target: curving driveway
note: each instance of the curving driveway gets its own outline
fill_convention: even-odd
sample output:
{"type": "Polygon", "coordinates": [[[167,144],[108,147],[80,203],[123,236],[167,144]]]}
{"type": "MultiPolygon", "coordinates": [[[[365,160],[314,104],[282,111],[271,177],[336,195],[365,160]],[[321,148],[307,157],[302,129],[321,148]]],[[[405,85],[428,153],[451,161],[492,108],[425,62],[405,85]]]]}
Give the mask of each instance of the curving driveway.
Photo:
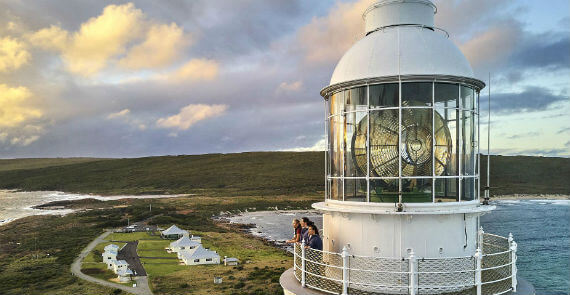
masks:
{"type": "Polygon", "coordinates": [[[133,294],[140,295],[151,295],[153,294],[148,285],[148,278],[145,276],[136,277],[135,281],[137,284],[137,288],[126,286],[95,278],[87,275],[81,272],[81,267],[82,261],[93,249],[96,245],[106,241],[104,240],[110,233],[111,235],[112,231],[107,231],[101,235],[94,240],[86,247],[82,251],[79,255],[74,261],[71,266],[71,272],[76,276],[84,280],[109,287],[114,288],[120,289],[133,294]]]}

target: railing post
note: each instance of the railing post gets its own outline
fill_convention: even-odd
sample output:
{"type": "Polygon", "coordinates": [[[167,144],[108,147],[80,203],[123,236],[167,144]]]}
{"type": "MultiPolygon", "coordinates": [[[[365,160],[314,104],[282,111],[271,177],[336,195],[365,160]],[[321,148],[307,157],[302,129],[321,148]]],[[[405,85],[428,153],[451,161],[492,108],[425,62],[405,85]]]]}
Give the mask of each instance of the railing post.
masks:
{"type": "Polygon", "coordinates": [[[474,256],[476,260],[476,264],[475,281],[477,291],[477,295],[482,295],[482,253],[481,249],[477,248],[474,256]]]}
{"type": "Polygon", "coordinates": [[[341,254],[343,262],[342,272],[343,284],[342,295],[347,295],[348,293],[349,279],[349,255],[348,250],[346,246],[344,246],[341,254]]]}
{"type": "Polygon", "coordinates": [[[484,231],[482,226],[481,226],[478,231],[478,247],[483,253],[483,247],[484,235],[484,231]]]}
{"type": "Polygon", "coordinates": [[[516,254],[517,250],[517,243],[514,241],[512,233],[509,233],[508,239],[509,243],[509,247],[511,252],[511,263],[512,273],[511,271],[512,279],[512,286],[513,292],[516,292],[517,288],[517,271],[516,262],[517,258],[516,254]]]}
{"type": "Polygon", "coordinates": [[[416,272],[417,264],[417,260],[414,254],[414,250],[411,250],[409,257],[409,294],[412,295],[416,295],[417,293],[417,285],[416,278],[417,274],[416,272]]]}
{"type": "Polygon", "coordinates": [[[301,265],[301,281],[302,287],[305,287],[306,285],[306,252],[304,239],[301,243],[301,265]]]}

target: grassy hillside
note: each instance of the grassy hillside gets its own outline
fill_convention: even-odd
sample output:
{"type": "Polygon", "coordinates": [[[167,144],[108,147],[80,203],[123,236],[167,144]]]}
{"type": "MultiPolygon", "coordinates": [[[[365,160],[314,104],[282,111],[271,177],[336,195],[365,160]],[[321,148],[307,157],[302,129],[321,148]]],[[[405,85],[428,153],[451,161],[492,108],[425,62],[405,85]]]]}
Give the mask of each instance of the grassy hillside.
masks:
{"type": "MultiPolygon", "coordinates": [[[[0,188],[30,190],[57,190],[71,192],[110,194],[206,193],[212,195],[286,195],[321,194],[324,188],[324,154],[320,152],[252,152],[236,154],[215,154],[184,156],[170,156],[126,159],[42,159],[0,160],[0,188]]],[[[491,156],[491,176],[492,194],[535,193],[570,193],[570,159],[518,156],[491,156]]],[[[486,171],[486,157],[482,157],[482,171],[486,171]]]]}

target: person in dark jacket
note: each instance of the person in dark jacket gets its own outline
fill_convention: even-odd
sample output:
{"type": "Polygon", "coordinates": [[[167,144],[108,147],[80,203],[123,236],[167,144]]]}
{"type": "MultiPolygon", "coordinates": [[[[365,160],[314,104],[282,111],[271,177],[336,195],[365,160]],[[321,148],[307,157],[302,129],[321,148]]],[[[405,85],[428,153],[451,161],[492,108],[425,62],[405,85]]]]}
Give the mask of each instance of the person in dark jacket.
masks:
{"type": "Polygon", "coordinates": [[[308,231],[309,236],[307,244],[307,245],[304,247],[323,251],[322,250],[323,248],[322,240],[319,234],[317,227],[313,224],[309,226],[308,231]]]}
{"type": "Polygon", "coordinates": [[[307,218],[305,217],[304,216],[301,220],[302,230],[301,241],[304,241],[306,245],[307,242],[308,244],[308,229],[310,225],[315,224],[307,218]]]}

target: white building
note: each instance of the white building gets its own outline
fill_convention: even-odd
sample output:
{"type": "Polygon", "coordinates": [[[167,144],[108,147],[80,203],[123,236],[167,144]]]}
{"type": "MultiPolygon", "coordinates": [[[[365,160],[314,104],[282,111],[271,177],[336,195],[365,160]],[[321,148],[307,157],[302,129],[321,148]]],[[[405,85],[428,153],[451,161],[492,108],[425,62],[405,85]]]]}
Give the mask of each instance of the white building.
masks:
{"type": "Polygon", "coordinates": [[[183,236],[183,237],[171,243],[169,247],[170,251],[177,253],[183,250],[189,250],[194,249],[201,246],[201,244],[199,241],[195,241],[191,240],[188,236],[183,236]]]}
{"type": "Polygon", "coordinates": [[[129,282],[131,279],[131,277],[133,274],[132,270],[131,270],[127,268],[125,269],[120,269],[117,273],[118,276],[117,277],[120,282],[129,282]]]}
{"type": "Polygon", "coordinates": [[[104,249],[104,251],[102,254],[104,264],[105,263],[108,265],[110,262],[115,260],[119,250],[119,246],[118,246],[114,244],[109,244],[111,245],[107,245],[104,249]]]}
{"type": "Polygon", "coordinates": [[[183,250],[177,253],[179,257],[185,265],[189,265],[212,264],[220,264],[220,258],[219,254],[215,251],[210,250],[206,249],[201,246],[197,247],[197,248],[189,250],[183,250]]]}
{"type": "Polygon", "coordinates": [[[303,288],[298,292],[282,277],[285,294],[308,294],[308,288],[334,294],[380,293],[385,294],[436,294],[473,291],[479,294],[502,294],[516,288],[516,243],[510,238],[483,234],[478,217],[496,208],[480,204],[479,137],[479,92],[486,85],[475,77],[468,61],[444,31],[434,26],[435,5],[430,0],[380,0],[364,11],[365,36],[354,44],[339,61],[331,77],[330,84],[321,91],[324,101],[327,135],[325,201],[312,206],[323,213],[323,252],[296,245],[293,276],[303,288]]]}
{"type": "Polygon", "coordinates": [[[189,232],[185,230],[183,230],[179,228],[175,225],[172,225],[172,226],[165,230],[161,232],[161,237],[165,239],[178,239],[184,236],[188,236],[189,234],[189,232]]]}
{"type": "Polygon", "coordinates": [[[115,274],[118,274],[119,272],[123,272],[127,270],[128,268],[128,263],[124,260],[116,260],[114,261],[113,262],[113,270],[115,274]]]}
{"type": "Polygon", "coordinates": [[[229,257],[225,256],[223,262],[224,260],[224,265],[229,266],[233,266],[238,265],[239,260],[237,258],[229,257]]]}

